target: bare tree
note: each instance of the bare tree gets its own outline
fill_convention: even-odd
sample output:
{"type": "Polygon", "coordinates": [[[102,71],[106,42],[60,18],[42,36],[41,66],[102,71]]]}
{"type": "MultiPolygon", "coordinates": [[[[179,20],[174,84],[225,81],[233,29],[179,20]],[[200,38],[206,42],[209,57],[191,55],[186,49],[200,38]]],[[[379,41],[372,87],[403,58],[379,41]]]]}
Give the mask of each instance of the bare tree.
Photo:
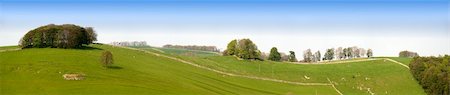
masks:
{"type": "Polygon", "coordinates": [[[317,62],[321,60],[321,55],[320,51],[318,51],[314,53],[314,62],[317,62]]]}
{"type": "Polygon", "coordinates": [[[335,51],[334,53],[335,53],[337,59],[341,60],[342,58],[343,60],[345,53],[344,55],[343,48],[342,47],[338,47],[335,51]]]}
{"type": "Polygon", "coordinates": [[[314,56],[313,55],[311,51],[311,49],[308,49],[303,52],[303,56],[304,60],[302,61],[307,62],[311,62],[314,56]]]}
{"type": "Polygon", "coordinates": [[[360,50],[360,56],[363,57],[365,56],[366,52],[367,51],[363,48],[358,49],[360,50]]]}

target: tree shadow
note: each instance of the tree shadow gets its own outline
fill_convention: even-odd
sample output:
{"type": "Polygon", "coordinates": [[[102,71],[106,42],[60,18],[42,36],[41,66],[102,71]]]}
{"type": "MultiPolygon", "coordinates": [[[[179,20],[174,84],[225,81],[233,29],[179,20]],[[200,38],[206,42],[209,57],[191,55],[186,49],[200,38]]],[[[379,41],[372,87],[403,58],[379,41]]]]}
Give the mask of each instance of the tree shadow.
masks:
{"type": "Polygon", "coordinates": [[[106,66],[106,68],[111,69],[124,69],[122,67],[116,66],[106,66]]]}
{"type": "Polygon", "coordinates": [[[76,48],[74,49],[85,50],[102,50],[104,49],[94,47],[86,46],[81,46],[83,47],[76,48]]]}

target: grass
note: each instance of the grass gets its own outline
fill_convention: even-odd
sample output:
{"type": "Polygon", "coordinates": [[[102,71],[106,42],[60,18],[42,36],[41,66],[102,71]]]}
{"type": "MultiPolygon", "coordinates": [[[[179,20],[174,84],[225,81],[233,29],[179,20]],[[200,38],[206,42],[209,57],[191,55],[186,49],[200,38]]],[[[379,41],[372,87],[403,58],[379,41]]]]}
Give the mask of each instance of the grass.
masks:
{"type": "MultiPolygon", "coordinates": [[[[327,95],[333,95],[338,94],[329,86],[303,86],[279,83],[267,81],[225,76],[189,65],[173,60],[156,56],[138,51],[103,45],[91,45],[93,48],[77,49],[36,48],[13,51],[0,52],[0,95],[32,94],[59,95],[67,95],[74,94],[81,95],[104,94],[108,95],[115,94],[138,94],[145,95],[152,94],[201,95],[224,94],[245,94],[250,95],[273,94],[295,94],[310,95],[314,94],[327,95]],[[106,69],[99,63],[101,52],[106,50],[111,51],[114,57],[114,61],[113,68],[106,69]],[[81,73],[86,75],[85,80],[75,81],[64,80],[62,75],[69,73],[81,73]]],[[[224,61],[230,61],[230,58],[225,57],[224,61]]],[[[221,58],[219,55],[212,58],[221,58]]],[[[248,66],[244,65],[241,68],[248,66]]],[[[254,67],[247,67],[251,69],[254,67]]]]}
{"type": "Polygon", "coordinates": [[[15,46],[2,46],[1,48],[0,46],[0,51],[3,50],[8,50],[15,49],[19,49],[21,47],[15,46]]]}
{"type": "MultiPolygon", "coordinates": [[[[405,94],[410,95],[426,95],[420,86],[413,78],[408,69],[395,63],[389,61],[379,60],[366,61],[335,64],[322,64],[318,65],[302,64],[291,64],[282,62],[264,61],[258,61],[238,60],[234,57],[230,56],[208,56],[202,57],[178,55],[179,58],[193,62],[207,67],[238,74],[272,78],[292,81],[301,82],[317,82],[326,83],[328,78],[337,83],[336,87],[344,94],[349,95],[355,95],[368,94],[367,90],[369,87],[372,93],[379,94],[386,94],[401,95],[405,94]],[[310,77],[310,79],[306,79],[305,76],[310,77]]],[[[392,57],[390,58],[403,63],[408,64],[411,59],[392,57]]],[[[365,59],[356,59],[360,61],[365,59]]],[[[151,51],[150,49],[146,49],[151,51]]]]}

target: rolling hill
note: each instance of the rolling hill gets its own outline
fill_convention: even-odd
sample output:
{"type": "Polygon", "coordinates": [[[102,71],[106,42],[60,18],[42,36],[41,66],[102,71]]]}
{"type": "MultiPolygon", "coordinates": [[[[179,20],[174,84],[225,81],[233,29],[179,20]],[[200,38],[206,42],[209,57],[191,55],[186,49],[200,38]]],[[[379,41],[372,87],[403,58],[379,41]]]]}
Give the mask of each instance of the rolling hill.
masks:
{"type": "Polygon", "coordinates": [[[293,64],[281,62],[263,61],[254,61],[238,60],[231,56],[219,56],[205,52],[158,48],[142,48],[138,49],[117,47],[106,45],[90,45],[91,48],[75,49],[36,48],[20,50],[14,50],[14,46],[0,48],[0,69],[0,94],[4,95],[25,94],[45,94],[49,95],[72,94],[178,94],[188,95],[237,94],[257,95],[268,94],[337,95],[341,93],[347,95],[357,95],[373,93],[378,94],[396,94],[421,95],[425,94],[418,84],[414,81],[407,68],[381,58],[374,60],[336,64],[310,65],[306,64],[293,64]],[[101,66],[100,62],[100,56],[101,52],[107,50],[113,53],[115,63],[112,68],[107,69],[101,66]],[[75,73],[86,74],[86,79],[77,81],[63,79],[62,74],[75,73]],[[313,85],[295,84],[298,83],[322,83],[327,85],[313,85]]]}

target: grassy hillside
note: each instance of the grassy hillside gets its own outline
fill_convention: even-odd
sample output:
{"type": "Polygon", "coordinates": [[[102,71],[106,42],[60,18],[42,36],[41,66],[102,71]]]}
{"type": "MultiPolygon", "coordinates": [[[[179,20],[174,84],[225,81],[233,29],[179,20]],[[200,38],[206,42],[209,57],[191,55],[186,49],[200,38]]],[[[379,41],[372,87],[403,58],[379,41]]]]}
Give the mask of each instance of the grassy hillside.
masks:
{"type": "MultiPolygon", "coordinates": [[[[75,49],[37,48],[12,51],[0,52],[0,95],[28,94],[35,94],[58,95],[76,94],[80,95],[93,94],[142,94],[146,95],[151,94],[181,94],[185,95],[194,94],[198,95],[227,94],[248,94],[252,95],[269,94],[305,94],[309,95],[313,94],[330,95],[339,94],[330,86],[304,86],[288,84],[259,80],[226,76],[189,65],[170,59],[153,55],[139,51],[120,48],[103,45],[92,45],[93,48],[75,49]],[[114,68],[106,69],[99,64],[101,52],[107,50],[113,52],[115,63],[114,68]],[[69,73],[79,73],[87,75],[85,80],[75,81],[64,80],[62,75],[69,73]]],[[[223,61],[229,61],[231,58],[224,57],[223,61]]],[[[243,68],[248,66],[243,65],[243,68]]]]}
{"type": "Polygon", "coordinates": [[[405,57],[379,57],[382,58],[387,58],[392,59],[396,61],[400,62],[406,65],[409,65],[412,59],[413,58],[405,57]]]}
{"type": "MultiPolygon", "coordinates": [[[[327,82],[327,78],[328,78],[337,83],[336,87],[344,94],[351,94],[355,95],[368,94],[370,88],[370,92],[377,94],[390,94],[397,95],[401,94],[416,95],[423,95],[425,94],[422,89],[413,78],[408,69],[395,63],[380,58],[376,60],[359,62],[353,62],[337,64],[307,65],[309,64],[291,64],[282,62],[262,61],[258,61],[236,60],[236,58],[229,56],[224,57],[222,56],[194,57],[179,55],[180,58],[208,67],[228,72],[232,72],[237,74],[258,76],[301,82],[327,82]],[[305,76],[311,78],[309,79],[305,78],[305,76]]],[[[408,63],[412,59],[397,58],[391,58],[403,62],[408,63]]]]}

